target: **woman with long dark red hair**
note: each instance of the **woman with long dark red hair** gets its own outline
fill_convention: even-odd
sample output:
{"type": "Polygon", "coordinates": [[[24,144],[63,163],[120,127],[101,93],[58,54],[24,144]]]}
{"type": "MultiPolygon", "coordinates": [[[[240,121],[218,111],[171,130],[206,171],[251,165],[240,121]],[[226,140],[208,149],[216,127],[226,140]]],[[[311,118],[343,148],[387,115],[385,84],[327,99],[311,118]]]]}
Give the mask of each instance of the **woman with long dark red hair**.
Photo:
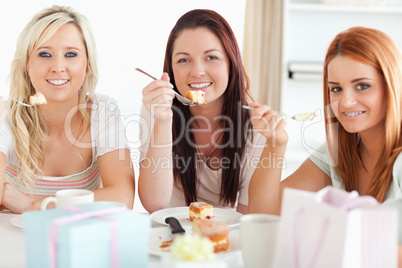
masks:
{"type": "Polygon", "coordinates": [[[254,132],[250,122],[250,112],[240,107],[249,102],[249,82],[243,67],[239,48],[234,34],[226,20],[216,12],[209,10],[192,10],[181,17],[171,31],[167,44],[164,65],[164,72],[160,80],[153,81],[143,89],[143,103],[142,116],[149,124],[143,124],[139,182],[139,193],[143,206],[150,212],[169,207],[186,206],[195,201],[203,201],[218,207],[231,207],[242,213],[248,213],[248,184],[260,155],[266,138],[254,132]],[[188,90],[201,90],[205,93],[206,104],[194,106],[185,106],[176,99],[174,90],[184,96],[188,90]]]}
{"type": "MultiPolygon", "coordinates": [[[[399,49],[389,36],[378,30],[362,27],[353,27],[337,35],[328,48],[324,64],[323,80],[326,132],[327,143],[306,160],[292,175],[280,182],[281,171],[277,169],[257,168],[250,184],[250,200],[249,209],[253,212],[279,213],[282,193],[285,187],[316,191],[329,185],[349,191],[355,190],[361,195],[371,195],[380,202],[385,203],[402,198],[402,140],[401,136],[402,118],[401,96],[402,92],[402,57],[399,49]]],[[[287,136],[282,123],[274,129],[277,147],[265,149],[262,155],[275,152],[277,157],[283,156],[287,141],[287,136]]],[[[257,109],[253,112],[268,121],[273,112],[267,107],[254,103],[257,109]]],[[[263,132],[269,143],[273,138],[270,132],[263,132]]],[[[262,120],[252,122],[262,128],[262,120]]],[[[264,127],[272,129],[269,123],[264,127]]]]}

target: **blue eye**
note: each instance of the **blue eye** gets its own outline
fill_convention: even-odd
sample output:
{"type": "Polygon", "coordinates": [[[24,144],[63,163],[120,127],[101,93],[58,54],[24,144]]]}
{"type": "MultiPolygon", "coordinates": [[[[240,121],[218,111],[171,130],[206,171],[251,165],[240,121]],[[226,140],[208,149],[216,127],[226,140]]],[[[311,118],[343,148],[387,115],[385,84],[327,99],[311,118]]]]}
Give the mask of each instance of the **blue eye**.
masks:
{"type": "Polygon", "coordinates": [[[76,57],[77,55],[77,53],[73,52],[69,52],[64,55],[67,57],[76,57]]]}
{"type": "Polygon", "coordinates": [[[51,57],[51,54],[47,52],[40,52],[39,55],[41,57],[51,57]]]}
{"type": "Polygon", "coordinates": [[[361,90],[365,90],[371,87],[370,85],[363,83],[357,85],[357,89],[361,90]]]}

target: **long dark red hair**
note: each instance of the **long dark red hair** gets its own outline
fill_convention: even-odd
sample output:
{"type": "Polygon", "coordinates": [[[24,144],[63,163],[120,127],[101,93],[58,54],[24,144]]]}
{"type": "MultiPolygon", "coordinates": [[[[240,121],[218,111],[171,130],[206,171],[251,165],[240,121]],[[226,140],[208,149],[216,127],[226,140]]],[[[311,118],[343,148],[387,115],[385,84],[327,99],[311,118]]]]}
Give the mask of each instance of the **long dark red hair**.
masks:
{"type": "MultiPolygon", "coordinates": [[[[221,143],[227,145],[220,149],[220,156],[230,160],[230,164],[222,167],[222,179],[220,195],[220,200],[223,204],[228,205],[235,206],[237,199],[240,183],[240,161],[238,160],[243,158],[246,142],[252,126],[248,123],[251,114],[245,109],[241,109],[241,105],[247,103],[248,98],[250,98],[249,89],[249,81],[242,64],[241,55],[235,36],[231,28],[225,19],[213,10],[196,9],[188,12],[181,17],[172,30],[168,39],[165,55],[164,68],[164,72],[169,73],[170,81],[176,88],[175,80],[172,68],[172,58],[173,48],[175,41],[182,31],[188,29],[195,29],[199,27],[203,27],[208,29],[219,38],[229,59],[229,80],[227,88],[224,94],[224,105],[222,111],[222,115],[232,119],[232,126],[235,126],[235,133],[223,132],[221,143]],[[248,125],[247,129],[243,126],[248,125]]],[[[186,123],[190,120],[192,116],[188,107],[184,106],[174,99],[173,104],[174,115],[173,116],[173,159],[182,159],[190,162],[188,169],[174,161],[173,168],[176,187],[181,185],[187,205],[197,200],[196,148],[194,148],[195,140],[191,131],[186,133],[188,140],[179,134],[186,130],[186,123]]],[[[223,129],[230,128],[229,122],[222,120],[221,125],[223,129]]]]}

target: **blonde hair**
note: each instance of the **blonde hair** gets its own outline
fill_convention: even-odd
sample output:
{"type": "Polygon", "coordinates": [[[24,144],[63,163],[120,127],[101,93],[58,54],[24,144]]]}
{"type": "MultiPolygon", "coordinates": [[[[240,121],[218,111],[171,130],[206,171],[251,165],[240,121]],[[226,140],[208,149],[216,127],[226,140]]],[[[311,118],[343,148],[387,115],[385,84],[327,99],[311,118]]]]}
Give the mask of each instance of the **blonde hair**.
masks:
{"type": "MultiPolygon", "coordinates": [[[[35,94],[35,90],[32,85],[26,68],[30,55],[34,48],[42,45],[46,42],[64,25],[70,23],[76,26],[80,31],[84,45],[85,45],[88,62],[87,69],[87,73],[82,86],[79,91],[78,103],[93,103],[95,99],[95,88],[98,79],[97,60],[97,56],[94,36],[87,19],[82,15],[70,7],[55,6],[44,9],[35,15],[22,31],[18,37],[15,55],[11,65],[10,78],[10,96],[27,103],[30,96],[35,94]]],[[[17,158],[19,159],[18,179],[21,179],[23,184],[34,187],[37,175],[42,175],[41,167],[43,166],[46,146],[48,141],[47,134],[47,125],[44,119],[38,111],[37,107],[27,107],[19,105],[14,102],[10,102],[10,118],[12,126],[12,132],[14,136],[14,146],[17,158]]],[[[79,141],[90,127],[90,112],[86,109],[80,109],[79,111],[82,118],[82,127],[78,139],[79,141]]]]}
{"type": "MultiPolygon", "coordinates": [[[[387,106],[385,124],[385,136],[379,138],[379,142],[383,142],[383,149],[375,166],[369,188],[369,195],[374,196],[380,203],[384,199],[392,181],[392,175],[393,165],[402,148],[401,130],[402,120],[401,102],[402,70],[402,57],[398,48],[389,36],[382,32],[374,29],[362,27],[353,27],[337,35],[330,45],[325,58],[324,67],[324,80],[323,84],[324,94],[324,103],[325,107],[330,107],[330,98],[328,84],[328,72],[327,68],[330,61],[338,55],[347,56],[362,63],[372,66],[382,75],[386,90],[386,98],[387,106]]],[[[332,109],[325,109],[327,140],[331,157],[333,161],[338,163],[336,169],[342,178],[347,191],[356,190],[358,186],[358,167],[361,162],[361,158],[358,147],[359,138],[357,133],[350,133],[346,131],[336,118],[332,109]]]]}

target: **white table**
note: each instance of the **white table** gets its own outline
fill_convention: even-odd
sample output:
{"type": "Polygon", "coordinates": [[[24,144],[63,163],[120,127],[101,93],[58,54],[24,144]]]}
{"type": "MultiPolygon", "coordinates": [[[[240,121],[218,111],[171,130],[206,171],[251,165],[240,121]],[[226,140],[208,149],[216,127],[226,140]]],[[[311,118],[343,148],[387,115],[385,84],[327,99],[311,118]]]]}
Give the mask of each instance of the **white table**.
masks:
{"type": "MultiPolygon", "coordinates": [[[[22,268],[26,267],[25,244],[25,238],[24,234],[23,229],[15,226],[11,223],[11,219],[17,215],[15,214],[0,212],[0,267],[15,268],[22,268]]],[[[240,251],[230,254],[226,257],[221,257],[220,260],[227,264],[227,267],[234,268],[242,268],[243,264],[241,255],[240,251]]],[[[163,268],[163,263],[160,257],[151,255],[149,257],[149,268],[163,268]]],[[[153,228],[163,226],[153,222],[152,226],[153,228]]]]}
{"type": "Polygon", "coordinates": [[[25,267],[25,240],[24,233],[22,229],[11,224],[10,220],[16,215],[14,214],[0,213],[0,267],[18,268],[25,267]]]}

